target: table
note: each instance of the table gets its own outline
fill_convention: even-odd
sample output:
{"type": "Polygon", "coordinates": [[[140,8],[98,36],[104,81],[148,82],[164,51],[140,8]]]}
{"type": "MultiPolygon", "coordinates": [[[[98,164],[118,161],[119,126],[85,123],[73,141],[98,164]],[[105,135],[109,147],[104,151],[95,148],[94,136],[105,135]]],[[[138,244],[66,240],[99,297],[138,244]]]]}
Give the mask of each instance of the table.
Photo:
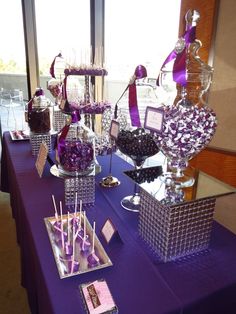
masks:
{"type": "Polygon", "coordinates": [[[134,190],[129,178],[123,175],[123,171],[133,168],[118,157],[114,156],[113,161],[113,174],[121,180],[121,185],[113,189],[103,189],[98,183],[102,177],[108,174],[108,157],[100,157],[99,162],[103,168],[102,173],[96,176],[96,201],[95,206],[87,211],[89,222],[96,220],[97,234],[103,246],[113,263],[111,267],[64,279],[59,278],[51,247],[44,223],[44,217],[53,216],[54,211],[50,195],[54,194],[57,200],[63,200],[64,190],[63,181],[59,178],[53,177],[50,173],[50,167],[47,163],[42,179],[40,179],[35,168],[35,159],[31,153],[29,141],[12,142],[9,133],[5,132],[3,138],[1,173],[2,182],[1,190],[10,193],[11,199],[12,212],[16,222],[17,238],[21,251],[21,262],[22,284],[26,289],[30,306],[32,313],[84,313],[83,304],[78,288],[79,284],[102,278],[106,279],[119,309],[119,313],[129,314],[136,313],[144,314],[173,313],[235,313],[236,305],[235,297],[236,293],[236,236],[218,223],[213,224],[212,239],[208,252],[204,252],[177,262],[165,263],[159,262],[146,247],[139,237],[137,229],[138,214],[126,211],[120,205],[121,198],[134,190]],[[116,240],[107,245],[100,232],[101,228],[108,217],[112,220],[119,232],[122,241],[116,240]]]}

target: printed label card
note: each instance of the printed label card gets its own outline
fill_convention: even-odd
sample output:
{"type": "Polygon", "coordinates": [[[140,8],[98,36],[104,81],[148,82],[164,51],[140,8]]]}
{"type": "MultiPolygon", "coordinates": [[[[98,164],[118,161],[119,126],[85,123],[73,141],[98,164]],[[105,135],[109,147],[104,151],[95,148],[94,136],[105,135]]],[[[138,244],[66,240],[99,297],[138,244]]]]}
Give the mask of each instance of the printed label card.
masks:
{"type": "Polygon", "coordinates": [[[35,165],[38,172],[40,178],[41,178],[44,170],[48,154],[48,147],[46,143],[44,142],[42,142],[40,146],[39,152],[37,158],[35,165]]]}
{"type": "Polygon", "coordinates": [[[120,236],[117,230],[111,220],[108,218],[104,224],[101,230],[101,232],[107,243],[108,245],[111,241],[111,240],[115,238],[115,237],[121,240],[120,236]]]}
{"type": "Polygon", "coordinates": [[[163,109],[159,108],[151,107],[147,107],[146,110],[145,117],[144,128],[159,133],[162,131],[163,123],[164,113],[163,109]]]}
{"type": "Polygon", "coordinates": [[[116,140],[118,136],[120,126],[118,122],[114,120],[112,120],[110,130],[110,135],[112,139],[116,140]]]}

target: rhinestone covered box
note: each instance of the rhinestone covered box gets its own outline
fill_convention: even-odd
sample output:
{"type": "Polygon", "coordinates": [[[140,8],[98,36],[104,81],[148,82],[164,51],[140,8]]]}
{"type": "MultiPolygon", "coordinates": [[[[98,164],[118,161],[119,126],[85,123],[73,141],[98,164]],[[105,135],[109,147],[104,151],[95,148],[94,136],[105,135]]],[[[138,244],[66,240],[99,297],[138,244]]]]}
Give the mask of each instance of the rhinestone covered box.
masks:
{"type": "Polygon", "coordinates": [[[167,262],[201,251],[208,248],[212,226],[216,197],[209,197],[192,201],[180,203],[175,205],[164,205],[141,187],[140,192],[141,208],[139,212],[139,234],[143,239],[159,257],[162,261],[167,262]]]}
{"type": "Polygon", "coordinates": [[[76,192],[79,200],[82,200],[83,206],[93,206],[95,202],[95,177],[94,173],[89,175],[83,176],[70,177],[66,177],[64,180],[65,200],[65,204],[69,207],[74,207],[75,198],[76,192]]]}
{"type": "Polygon", "coordinates": [[[51,152],[52,150],[51,134],[50,133],[44,134],[35,134],[31,132],[30,133],[30,141],[32,153],[33,156],[36,156],[38,154],[40,147],[41,143],[44,142],[46,143],[48,147],[48,151],[51,152]]]}

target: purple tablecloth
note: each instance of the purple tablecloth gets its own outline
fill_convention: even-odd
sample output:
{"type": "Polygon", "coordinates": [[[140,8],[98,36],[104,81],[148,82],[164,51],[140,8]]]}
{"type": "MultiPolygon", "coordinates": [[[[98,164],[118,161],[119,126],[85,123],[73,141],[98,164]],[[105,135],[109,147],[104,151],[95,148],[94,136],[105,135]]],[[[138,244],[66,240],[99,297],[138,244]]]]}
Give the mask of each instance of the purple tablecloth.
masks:
{"type": "Polygon", "coordinates": [[[161,263],[147,249],[138,236],[137,227],[138,214],[125,211],[120,204],[121,197],[133,193],[133,183],[121,172],[132,167],[114,155],[112,173],[122,181],[121,185],[112,189],[101,188],[98,183],[102,177],[108,174],[109,157],[98,158],[103,170],[96,178],[96,205],[87,211],[90,222],[96,219],[97,227],[97,234],[107,253],[113,262],[113,266],[92,272],[60,280],[58,273],[43,218],[53,216],[54,212],[50,195],[54,194],[57,200],[64,200],[64,189],[63,180],[52,176],[47,165],[42,178],[40,179],[35,168],[35,159],[31,154],[29,142],[12,142],[8,133],[4,133],[2,152],[1,191],[11,192],[11,202],[13,215],[16,221],[17,237],[21,250],[22,284],[27,290],[30,306],[33,313],[84,313],[83,304],[78,288],[79,284],[102,278],[106,279],[119,309],[119,313],[129,314],[138,313],[142,314],[161,313],[235,313],[236,305],[235,301],[236,289],[236,237],[220,225],[215,223],[213,228],[211,245],[208,252],[179,262],[161,263]],[[123,242],[117,240],[107,245],[100,233],[101,228],[108,217],[112,220],[118,230],[123,242]]]}

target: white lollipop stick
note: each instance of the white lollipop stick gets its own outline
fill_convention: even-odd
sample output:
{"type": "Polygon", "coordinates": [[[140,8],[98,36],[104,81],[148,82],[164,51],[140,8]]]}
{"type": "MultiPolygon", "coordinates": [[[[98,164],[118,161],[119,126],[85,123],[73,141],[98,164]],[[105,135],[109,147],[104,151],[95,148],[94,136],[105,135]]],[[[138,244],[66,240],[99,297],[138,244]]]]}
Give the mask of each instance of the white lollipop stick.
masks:
{"type": "Polygon", "coordinates": [[[79,231],[81,229],[81,225],[82,213],[82,200],[80,200],[80,214],[79,227],[79,231]]]}
{"type": "Polygon", "coordinates": [[[74,216],[76,219],[77,212],[77,208],[78,198],[77,193],[76,191],[75,198],[75,205],[74,216]]]}
{"type": "Polygon", "coordinates": [[[94,253],[94,249],[95,239],[95,226],[96,224],[94,220],[93,225],[93,232],[92,245],[92,253],[94,253]]]}
{"type": "Polygon", "coordinates": [[[58,221],[58,213],[57,209],[54,195],[52,195],[52,198],[55,212],[55,216],[57,223],[58,221]]]}
{"type": "Polygon", "coordinates": [[[93,62],[92,53],[92,46],[90,46],[90,62],[91,66],[93,66],[93,62]]]}
{"type": "Polygon", "coordinates": [[[60,200],[60,209],[61,223],[61,233],[62,247],[64,251],[64,240],[63,225],[62,210],[62,203],[60,200]]]}
{"type": "Polygon", "coordinates": [[[86,211],[84,211],[84,240],[86,237],[86,211]]]}
{"type": "Polygon", "coordinates": [[[75,226],[73,223],[72,227],[72,231],[73,229],[72,234],[72,242],[73,240],[72,247],[72,253],[73,251],[72,256],[72,260],[71,269],[71,273],[73,273],[74,264],[75,252],[75,226]]]}
{"type": "Polygon", "coordinates": [[[69,212],[68,210],[67,224],[67,237],[68,235],[67,241],[69,245],[70,242],[70,226],[69,219],[70,217],[69,212]]]}
{"type": "Polygon", "coordinates": [[[76,233],[75,233],[73,241],[75,241],[79,233],[79,229],[77,229],[76,233]]]}
{"type": "Polygon", "coordinates": [[[82,248],[84,251],[84,246],[86,239],[86,211],[84,211],[84,235],[83,239],[82,248]]]}

